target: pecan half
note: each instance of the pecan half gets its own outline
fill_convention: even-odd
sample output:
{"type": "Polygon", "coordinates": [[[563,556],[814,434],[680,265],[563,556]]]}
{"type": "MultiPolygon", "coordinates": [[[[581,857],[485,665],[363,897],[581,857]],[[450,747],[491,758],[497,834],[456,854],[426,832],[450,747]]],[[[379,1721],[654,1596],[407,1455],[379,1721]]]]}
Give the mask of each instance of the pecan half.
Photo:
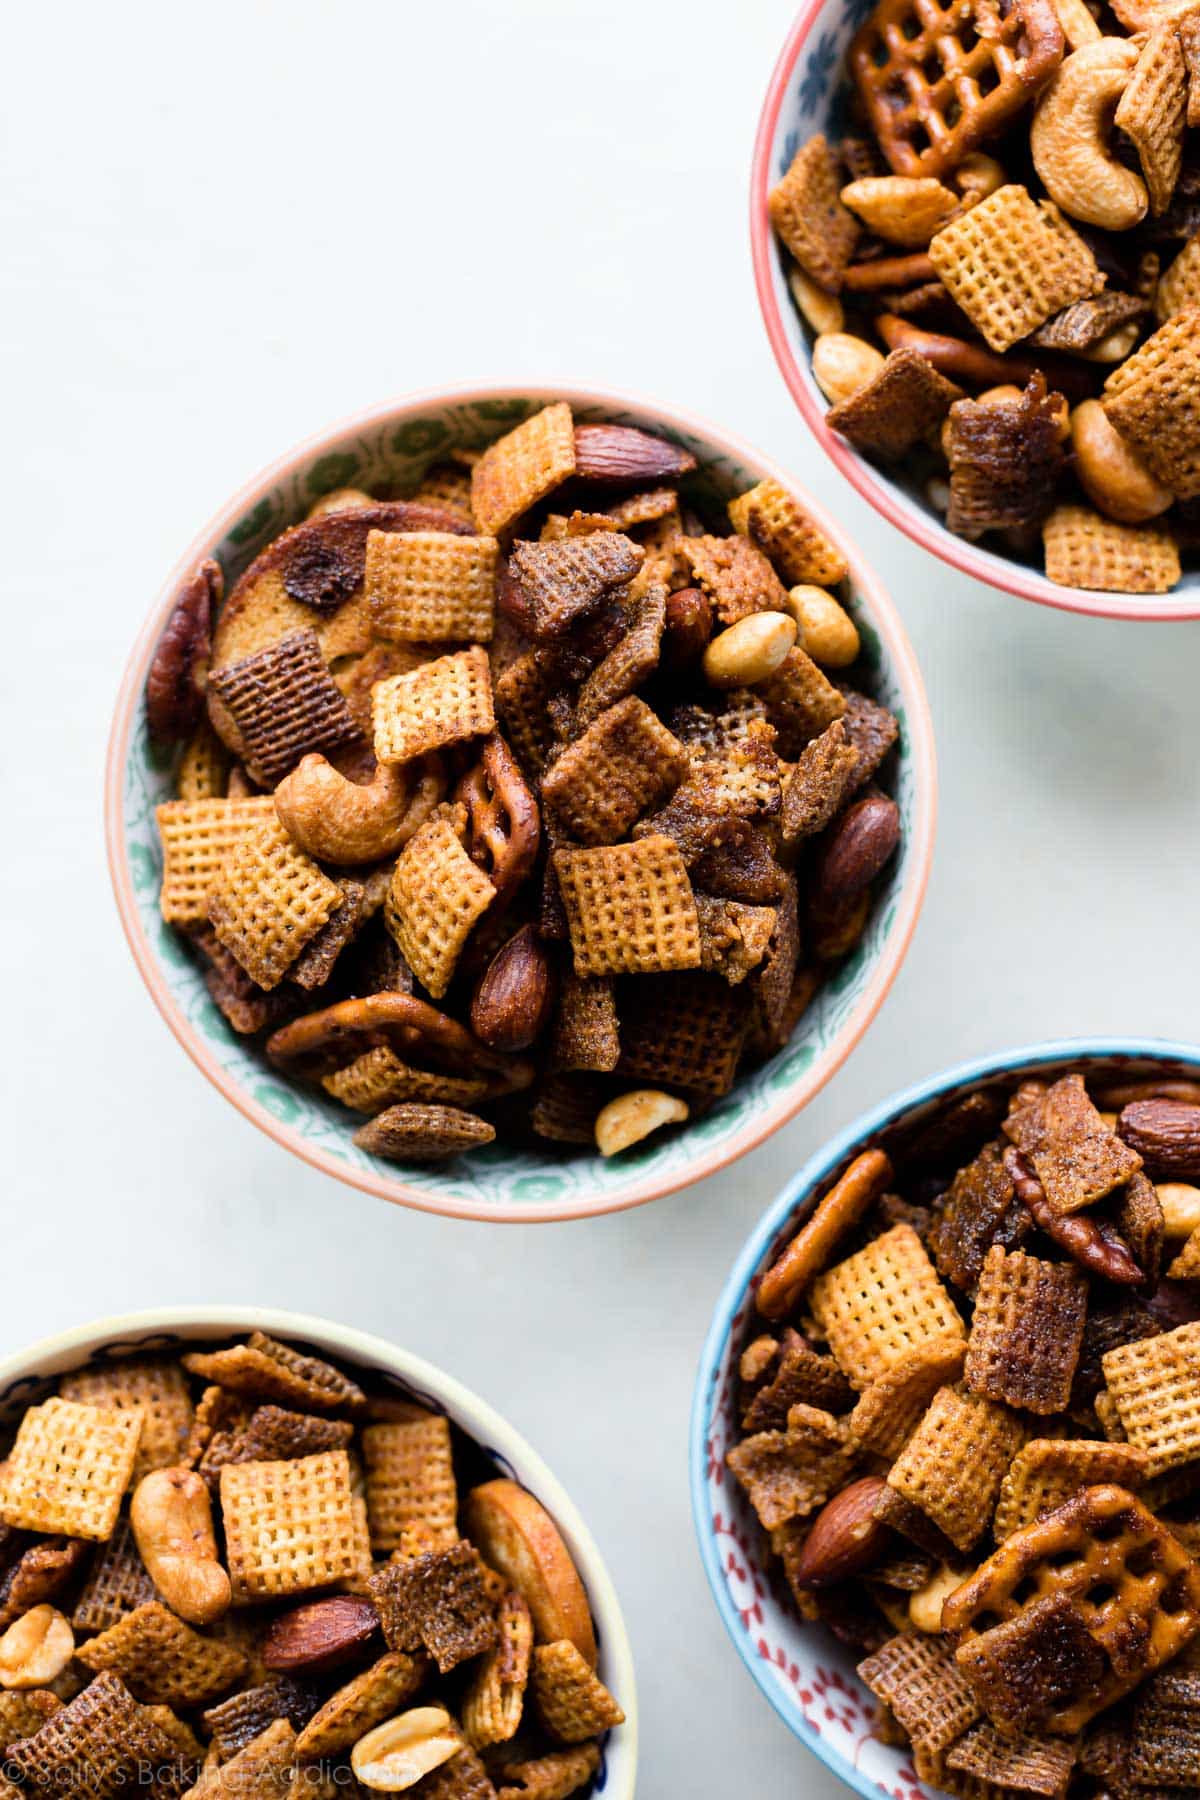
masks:
{"type": "Polygon", "coordinates": [[[1004,1151],[1003,1162],[1017,1196],[1028,1208],[1039,1228],[1065,1251],[1082,1267],[1102,1278],[1122,1286],[1141,1286],[1145,1279],[1144,1273],[1112,1227],[1083,1214],[1059,1215],[1051,1210],[1040,1182],[1021,1153],[1012,1145],[1004,1151]]]}
{"type": "Polygon", "coordinates": [[[188,736],[198,723],[203,703],[214,613],[223,596],[223,574],[217,561],[206,558],[178,590],[172,610],[157,647],[146,679],[145,698],[148,728],[153,741],[168,744],[188,736]]]}

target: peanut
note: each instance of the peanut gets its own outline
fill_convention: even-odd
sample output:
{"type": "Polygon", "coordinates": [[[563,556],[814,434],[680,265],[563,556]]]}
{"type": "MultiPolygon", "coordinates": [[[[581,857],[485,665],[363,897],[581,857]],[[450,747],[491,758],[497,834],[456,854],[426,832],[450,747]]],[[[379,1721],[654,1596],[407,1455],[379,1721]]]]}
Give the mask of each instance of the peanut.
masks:
{"type": "Polygon", "coordinates": [[[819,287],[801,268],[794,267],[788,277],[790,290],[800,312],[815,333],[840,333],[844,325],[844,309],[840,300],[819,287]]]}
{"type": "Polygon", "coordinates": [[[932,1634],[940,1634],[943,1601],[966,1578],[963,1571],[954,1569],[942,1564],[925,1585],[911,1594],[909,1604],[909,1616],[912,1623],[919,1631],[932,1634]]]}
{"type": "Polygon", "coordinates": [[[817,385],[832,404],[843,403],[868,384],[884,366],[884,358],[880,351],[859,337],[840,331],[821,333],[814,342],[812,356],[812,372],[817,385]]]}
{"type": "Polygon", "coordinates": [[[1070,415],[1070,428],[1078,475],[1083,488],[1098,510],[1120,523],[1135,525],[1156,517],[1172,505],[1172,492],[1160,485],[1127,442],[1115,431],[1099,401],[1091,398],[1078,405],[1070,415]]]}
{"type": "Polygon", "coordinates": [[[795,643],[797,635],[797,620],[785,613],[764,611],[751,614],[739,620],[712,639],[704,653],[702,665],[706,680],[716,688],[732,688],[753,685],[766,679],[779,667],[795,643]]]}
{"type": "Polygon", "coordinates": [[[689,1108],[685,1102],[658,1090],[645,1089],[631,1091],[609,1102],[598,1115],[595,1124],[595,1139],[601,1155],[609,1157],[629,1148],[666,1124],[682,1122],[688,1118],[689,1108]]]}
{"type": "Polygon", "coordinates": [[[306,515],[308,519],[315,519],[332,513],[353,510],[358,510],[375,504],[370,495],[361,490],[350,487],[344,487],[333,490],[316,501],[306,515]]]}
{"type": "Polygon", "coordinates": [[[981,152],[975,152],[964,157],[950,178],[963,196],[973,204],[985,198],[1006,184],[1007,176],[1003,167],[994,157],[981,152]]]}
{"type": "Polygon", "coordinates": [[[887,242],[903,248],[925,249],[934,235],[959,209],[958,197],[934,177],[870,176],[850,183],[841,190],[841,201],[863,221],[870,230],[887,242]]]}
{"type": "Polygon", "coordinates": [[[351,1750],[351,1766],[356,1779],[366,1787],[387,1792],[403,1791],[455,1756],[464,1746],[449,1712],[438,1706],[415,1707],[380,1724],[358,1739],[351,1750]]]}
{"type": "Polygon", "coordinates": [[[192,1624],[207,1624],[224,1615],[231,1603],[230,1579],[218,1561],[210,1498],[206,1483],[196,1471],[178,1467],[153,1470],[138,1483],[130,1506],[130,1522],[140,1555],[163,1600],[180,1617],[192,1624]]]}
{"type": "Polygon", "coordinates": [[[1083,360],[1096,364],[1107,365],[1123,362],[1131,353],[1139,338],[1139,326],[1137,320],[1131,320],[1115,328],[1094,344],[1078,353],[1083,360]]]}
{"type": "Polygon", "coordinates": [[[1164,1235],[1169,1239],[1185,1239],[1200,1227],[1200,1188],[1185,1182],[1165,1182],[1156,1184],[1157,1196],[1163,1213],[1164,1235]]]}
{"type": "Polygon", "coordinates": [[[49,1604],[41,1604],[32,1608],[13,1623],[0,1638],[0,1688],[20,1690],[43,1687],[57,1678],[68,1665],[74,1655],[74,1638],[71,1625],[63,1614],[49,1604]]]}
{"type": "Polygon", "coordinates": [[[836,598],[818,586],[799,584],[789,591],[790,608],[797,623],[799,645],[820,666],[839,668],[852,664],[860,652],[860,637],[852,619],[836,598]]]}

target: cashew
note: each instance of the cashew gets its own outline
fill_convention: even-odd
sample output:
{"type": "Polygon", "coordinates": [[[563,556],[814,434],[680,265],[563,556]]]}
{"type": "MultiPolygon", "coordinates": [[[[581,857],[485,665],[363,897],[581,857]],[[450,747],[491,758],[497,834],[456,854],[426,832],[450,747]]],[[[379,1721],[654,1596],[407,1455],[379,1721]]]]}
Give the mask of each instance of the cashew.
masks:
{"type": "Polygon", "coordinates": [[[231,1581],[218,1561],[209,1490],[198,1472],[180,1466],[153,1470],[140,1481],[131,1500],[130,1522],[139,1553],[162,1598],[175,1613],[193,1625],[213,1622],[227,1611],[231,1602],[231,1581]]]}
{"type": "Polygon", "coordinates": [[[1146,215],[1149,194],[1142,178],[1114,158],[1108,140],[1115,108],[1140,54],[1136,45],[1126,39],[1104,38],[1074,51],[1062,62],[1037,104],[1029,134],[1033,163],[1051,198],[1074,219],[1113,231],[1130,229],[1146,215]]]}
{"type": "Polygon", "coordinates": [[[932,1634],[940,1633],[942,1628],[942,1607],[947,1596],[959,1586],[965,1578],[963,1570],[956,1570],[942,1564],[924,1586],[911,1594],[909,1602],[909,1616],[912,1623],[919,1631],[932,1634]]]}
{"type": "Polygon", "coordinates": [[[791,615],[774,611],[764,611],[747,615],[714,637],[705,650],[702,663],[705,678],[713,687],[730,688],[753,685],[764,680],[779,667],[797,640],[797,622],[791,615]]]}
{"type": "Polygon", "coordinates": [[[836,404],[847,400],[869,383],[884,366],[884,357],[877,349],[862,339],[844,332],[824,332],[815,339],[812,355],[812,373],[817,384],[830,402],[836,404]]]}
{"type": "Polygon", "coordinates": [[[334,490],[320,498],[309,510],[306,516],[309,520],[337,512],[362,509],[376,504],[372,497],[361,490],[350,487],[342,487],[334,490]]]}
{"type": "Polygon", "coordinates": [[[1083,401],[1071,414],[1071,437],[1079,479],[1086,493],[1098,510],[1120,523],[1137,526],[1159,515],[1172,504],[1173,494],[1155,479],[1132,448],[1112,426],[1099,400],[1091,399],[1083,401]]]}
{"type": "Polygon", "coordinates": [[[887,242],[906,248],[926,248],[932,237],[959,209],[958,197],[933,177],[912,177],[890,175],[869,177],[850,183],[841,190],[840,200],[865,223],[870,230],[887,242]]]}
{"type": "Polygon", "coordinates": [[[689,1116],[689,1108],[685,1102],[658,1090],[645,1089],[631,1091],[609,1102],[597,1116],[594,1129],[597,1146],[603,1156],[608,1157],[629,1148],[666,1124],[683,1122],[689,1116]]]}
{"type": "Polygon", "coordinates": [[[983,152],[973,152],[964,157],[952,174],[951,179],[966,200],[973,204],[985,198],[1007,183],[1008,178],[1003,165],[995,158],[983,152]]]}
{"type": "Polygon", "coordinates": [[[417,830],[441,795],[445,784],[427,770],[414,794],[412,769],[405,765],[379,764],[369,785],[349,781],[320,754],[310,753],[275,790],[276,811],[281,823],[300,847],[318,860],[346,866],[374,862],[397,852],[417,830]]]}
{"type": "Polygon", "coordinates": [[[841,332],[844,324],[844,309],[840,300],[819,287],[798,265],[789,272],[789,286],[795,303],[812,330],[817,334],[841,332]]]}
{"type": "Polygon", "coordinates": [[[448,1761],[463,1749],[463,1741],[449,1713],[439,1706],[424,1706],[411,1709],[377,1726],[358,1739],[351,1751],[351,1768],[357,1780],[368,1788],[394,1793],[411,1787],[424,1776],[448,1761]]]}
{"type": "Polygon", "coordinates": [[[820,666],[840,668],[852,664],[859,654],[860,640],[858,631],[849,615],[837,600],[823,588],[802,583],[789,589],[789,608],[797,622],[799,643],[806,653],[820,666]]]}
{"type": "Polygon", "coordinates": [[[74,1655],[74,1638],[71,1626],[65,1616],[50,1604],[41,1604],[32,1608],[13,1623],[0,1638],[0,1688],[20,1690],[42,1687],[56,1679],[68,1665],[74,1655]]]}
{"type": "Polygon", "coordinates": [[[1156,1184],[1156,1192],[1163,1215],[1165,1238],[1177,1240],[1185,1239],[1200,1227],[1200,1188],[1190,1184],[1173,1182],[1156,1184]]]}

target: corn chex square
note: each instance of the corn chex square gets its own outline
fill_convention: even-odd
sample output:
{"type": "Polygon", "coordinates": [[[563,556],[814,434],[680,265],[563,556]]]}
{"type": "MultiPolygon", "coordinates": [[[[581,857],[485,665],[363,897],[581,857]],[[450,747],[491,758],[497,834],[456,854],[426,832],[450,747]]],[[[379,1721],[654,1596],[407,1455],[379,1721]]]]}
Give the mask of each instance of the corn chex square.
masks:
{"type": "Polygon", "coordinates": [[[493,636],[498,543],[494,537],[427,531],[394,533],[372,529],[367,538],[364,583],[368,613],[375,632],[383,638],[403,642],[462,640],[479,643],[489,642],[493,636]]]}
{"type": "Polygon", "coordinates": [[[275,988],[312,938],[320,931],[343,898],[339,884],[326,876],[317,864],[296,846],[278,820],[269,820],[245,837],[226,862],[209,900],[208,916],[219,940],[260,988],[275,988]]]}
{"type": "Polygon", "coordinates": [[[361,1437],[367,1472],[366,1493],[372,1548],[387,1553],[400,1546],[402,1529],[417,1522],[429,1528],[440,1548],[457,1541],[457,1486],[454,1472],[450,1428],[447,1418],[415,1409],[413,1418],[367,1426],[361,1437]]]}
{"type": "Polygon", "coordinates": [[[145,1412],[140,1406],[122,1410],[53,1398],[24,1412],[0,1485],[0,1521],[19,1529],[103,1541],[112,1535],[134,1465],[145,1412]]]}
{"type": "Polygon", "coordinates": [[[807,513],[791,493],[778,482],[766,479],[728,503],[728,514],[735,530],[763,550],[787,584],[813,583],[825,587],[838,583],[849,573],[846,558],[807,513]]]}
{"type": "Polygon", "coordinates": [[[65,1375],[59,1385],[60,1398],[95,1406],[129,1410],[141,1406],[144,1416],[133,1473],[134,1483],[151,1470],[177,1464],[183,1457],[192,1424],[193,1408],[185,1375],[178,1363],[138,1360],[118,1362],[65,1375]]]}
{"type": "Polygon", "coordinates": [[[557,402],[540,411],[489,446],[472,468],[471,510],[482,532],[499,535],[515,523],[522,515],[575,472],[576,460],[573,417],[567,402],[557,402]]]}
{"type": "Polygon", "coordinates": [[[1007,183],[935,234],[927,252],[941,281],[993,350],[1005,351],[1072,302],[1098,293],[1105,283],[1090,249],[1049,203],[1036,204],[1023,185],[1007,183]]]}
{"type": "Polygon", "coordinates": [[[167,801],[155,809],[163,851],[163,871],[159,906],[165,922],[185,926],[206,923],[209,895],[227,858],[248,833],[275,817],[273,798],[267,795],[247,798],[209,798],[167,801]]]}
{"type": "Polygon", "coordinates": [[[815,1279],[809,1293],[809,1305],[844,1373],[859,1392],[929,1342],[965,1336],[961,1319],[912,1225],[900,1223],[815,1279]]]}
{"type": "Polygon", "coordinates": [[[446,993],[468,934],[496,896],[491,879],[470,859],[459,834],[465,823],[461,808],[440,808],[404,846],[394,868],[385,909],[386,922],[412,972],[435,999],[446,993]]]}
{"type": "Polygon", "coordinates": [[[1122,525],[1084,505],[1063,504],[1053,509],[1043,525],[1045,572],[1050,580],[1071,588],[1123,593],[1165,593],[1175,586],[1182,575],[1179,548],[1168,530],[1150,525],[1136,526],[1122,525]]]}
{"type": "Polygon", "coordinates": [[[666,836],[649,836],[634,843],[581,849],[558,849],[552,859],[567,916],[576,976],[659,972],[698,967],[702,958],[698,917],[687,869],[677,846],[666,836]]]}
{"type": "Polygon", "coordinates": [[[340,1449],[295,1460],[225,1465],[220,1474],[220,1499],[227,1546],[227,1564],[236,1604],[253,1603],[326,1588],[360,1574],[360,1549],[347,1452],[340,1449]]]}
{"type": "Polygon", "coordinates": [[[402,763],[447,745],[492,732],[495,720],[488,655],[480,645],[447,655],[376,684],[371,693],[376,757],[382,763],[402,763]]]}
{"type": "Polygon", "coordinates": [[[1128,1441],[1146,1453],[1148,1479],[1200,1458],[1200,1321],[1193,1321],[1156,1337],[1119,1346],[1103,1355],[1102,1362],[1108,1393],[1115,1404],[1128,1441]]]}
{"type": "Polygon", "coordinates": [[[1156,478],[1182,500],[1200,494],[1200,305],[1190,305],[1172,316],[1106,379],[1102,404],[1112,426],[1131,443],[1156,478]]]}
{"type": "Polygon", "coordinates": [[[1019,1419],[1003,1406],[955,1388],[941,1388],[887,1476],[888,1485],[927,1516],[964,1552],[970,1550],[985,1532],[991,1520],[1003,1479],[1023,1440],[1025,1431],[1019,1419]]]}

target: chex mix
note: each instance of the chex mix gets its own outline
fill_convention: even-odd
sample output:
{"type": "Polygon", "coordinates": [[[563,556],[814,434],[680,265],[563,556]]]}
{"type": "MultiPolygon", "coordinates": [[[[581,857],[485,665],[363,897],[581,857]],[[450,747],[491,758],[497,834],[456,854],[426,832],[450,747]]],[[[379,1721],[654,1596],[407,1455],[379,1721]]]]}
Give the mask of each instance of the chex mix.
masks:
{"type": "Polygon", "coordinates": [[[847,65],[854,97],[845,136],[808,138],[769,195],[770,220],[789,259],[792,294],[812,341],[812,375],[830,404],[826,422],[864,455],[916,482],[950,531],[1026,561],[1042,560],[1048,578],[1066,587],[1134,594],[1167,593],[1200,545],[1200,10],[1186,0],[878,0],[851,41],[847,65]]]}
{"type": "Polygon", "coordinates": [[[1132,1800],[1200,1787],[1200,1173],[1200,1084],[1065,1074],[963,1093],[857,1151],[756,1283],[754,1314],[739,1358],[741,1437],[725,1459],[762,1525],[764,1564],[804,1619],[822,1623],[858,1655],[858,1673],[881,1707],[878,1735],[909,1750],[917,1777],[960,1800],[1101,1793],[1132,1800]]]}
{"type": "Polygon", "coordinates": [[[716,512],[688,448],[626,425],[582,424],[558,401],[481,450],[432,467],[416,493],[400,500],[340,489],[267,546],[225,595],[221,568],[208,560],[183,585],[150,671],[146,699],[151,735],[177,753],[177,797],[159,805],[162,915],[201,961],[212,998],[234,1031],[256,1038],[273,1065],[357,1113],[356,1144],[403,1163],[437,1162],[506,1136],[563,1154],[584,1145],[612,1155],[701,1112],[730,1091],[740,1070],[781,1050],[830,970],[859,943],[901,836],[891,770],[899,723],[873,696],[840,551],[783,486],[765,479],[716,512]]]}
{"type": "Polygon", "coordinates": [[[244,1343],[100,1362],[69,1375],[18,1420],[0,1479],[0,1719],[7,1800],[115,1800],[123,1788],[232,1800],[406,1792],[414,1800],[555,1800],[591,1792],[603,1765],[603,1739],[625,1716],[597,1672],[597,1643],[585,1589],[556,1525],[532,1494],[495,1469],[444,1417],[391,1392],[376,1392],[314,1353],[254,1331],[244,1343]]]}

